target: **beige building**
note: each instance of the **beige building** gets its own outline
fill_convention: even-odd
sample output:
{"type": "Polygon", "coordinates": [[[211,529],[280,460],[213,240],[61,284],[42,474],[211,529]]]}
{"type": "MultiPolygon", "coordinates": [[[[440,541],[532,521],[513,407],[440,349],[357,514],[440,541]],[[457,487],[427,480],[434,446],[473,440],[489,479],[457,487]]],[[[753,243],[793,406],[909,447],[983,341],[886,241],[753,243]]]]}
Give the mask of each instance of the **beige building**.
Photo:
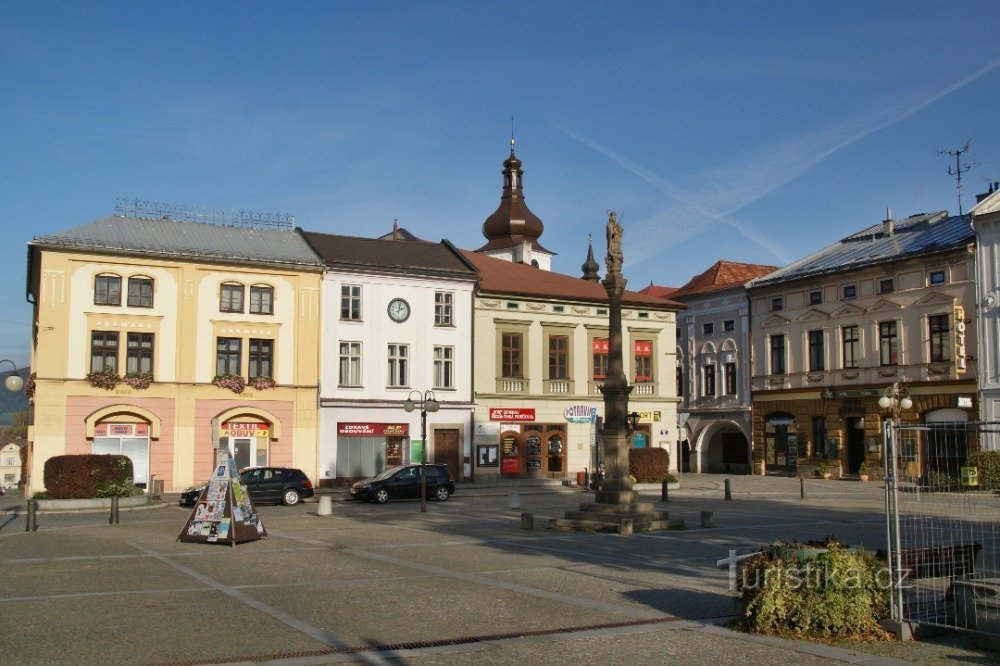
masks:
{"type": "MultiPolygon", "coordinates": [[[[599,433],[605,409],[601,387],[608,364],[608,295],[601,283],[592,248],[580,278],[547,271],[551,253],[537,242],[543,231],[542,221],[525,206],[521,186],[521,162],[512,154],[504,164],[504,186],[500,206],[482,225],[487,244],[475,252],[462,253],[480,274],[474,301],[474,478],[575,477],[581,472],[594,469],[600,457],[599,433]]],[[[633,386],[629,408],[641,417],[632,445],[667,448],[676,470],[675,324],[679,303],[626,290],[622,304],[623,367],[633,386]]],[[[626,235],[625,245],[638,242],[626,235]]]]}
{"type": "Polygon", "coordinates": [[[136,484],[176,491],[209,476],[217,446],[231,450],[239,467],[266,464],[296,466],[315,478],[317,465],[317,406],[321,265],[291,224],[262,228],[154,219],[134,210],[33,240],[29,245],[29,298],[34,304],[35,332],[30,363],[36,379],[29,436],[28,493],[43,489],[44,462],[52,456],[74,453],[122,453],[132,458],[136,484]]]}
{"type": "MultiPolygon", "coordinates": [[[[755,472],[811,474],[822,464],[835,474],[856,474],[863,462],[873,471],[881,468],[881,422],[892,416],[877,405],[882,392],[895,384],[909,393],[914,406],[901,414],[903,422],[949,422],[975,420],[978,416],[973,235],[968,216],[951,216],[944,212],[884,220],[747,285],[751,316],[753,428],[755,472]]],[[[923,435],[901,442],[901,457],[909,474],[920,476],[932,471],[946,471],[957,477],[960,453],[923,435]]]]}

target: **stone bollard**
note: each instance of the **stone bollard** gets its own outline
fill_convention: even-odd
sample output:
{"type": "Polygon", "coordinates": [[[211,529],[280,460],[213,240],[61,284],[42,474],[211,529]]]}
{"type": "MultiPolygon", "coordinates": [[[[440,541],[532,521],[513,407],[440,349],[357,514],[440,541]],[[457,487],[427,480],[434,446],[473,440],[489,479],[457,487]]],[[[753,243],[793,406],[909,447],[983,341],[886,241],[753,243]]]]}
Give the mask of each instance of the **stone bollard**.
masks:
{"type": "Polygon", "coordinates": [[[110,513],[109,520],[109,524],[119,524],[119,497],[114,495],[111,499],[110,513]]]}
{"type": "Polygon", "coordinates": [[[332,499],[330,495],[324,495],[319,496],[319,503],[317,511],[317,516],[328,516],[332,515],[332,499]]]}
{"type": "Polygon", "coordinates": [[[806,499],[806,492],[804,482],[804,478],[800,476],[800,499],[806,499]]]}
{"type": "Polygon", "coordinates": [[[724,479],[724,499],[727,501],[732,501],[731,483],[730,479],[724,479]]]}
{"type": "Polygon", "coordinates": [[[507,508],[512,509],[519,509],[521,506],[521,500],[518,492],[514,490],[508,491],[507,504],[507,508]]]}
{"type": "Polygon", "coordinates": [[[666,478],[662,480],[661,487],[661,501],[665,502],[669,501],[669,496],[668,481],[666,478]]]}
{"type": "Polygon", "coordinates": [[[533,530],[534,526],[533,513],[529,512],[521,512],[521,529],[526,530],[533,530]]]}
{"type": "Polygon", "coordinates": [[[628,536],[629,537],[633,535],[633,528],[634,528],[632,519],[623,518],[620,523],[619,535],[624,537],[628,536]]]}
{"type": "Polygon", "coordinates": [[[704,528],[710,528],[715,527],[713,520],[714,513],[711,511],[701,511],[701,519],[700,526],[704,528]]]}

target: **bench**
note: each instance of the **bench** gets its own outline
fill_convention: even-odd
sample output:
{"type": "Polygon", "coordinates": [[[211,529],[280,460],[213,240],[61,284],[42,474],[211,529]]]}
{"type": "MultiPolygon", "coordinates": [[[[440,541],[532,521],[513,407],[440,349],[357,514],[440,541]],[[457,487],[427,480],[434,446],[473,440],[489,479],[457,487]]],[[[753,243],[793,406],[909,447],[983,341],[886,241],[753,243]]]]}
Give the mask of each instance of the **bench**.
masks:
{"type": "Polygon", "coordinates": [[[945,577],[952,578],[965,577],[974,573],[976,559],[983,546],[980,543],[912,548],[903,548],[900,552],[900,565],[903,579],[912,579],[945,577]]]}

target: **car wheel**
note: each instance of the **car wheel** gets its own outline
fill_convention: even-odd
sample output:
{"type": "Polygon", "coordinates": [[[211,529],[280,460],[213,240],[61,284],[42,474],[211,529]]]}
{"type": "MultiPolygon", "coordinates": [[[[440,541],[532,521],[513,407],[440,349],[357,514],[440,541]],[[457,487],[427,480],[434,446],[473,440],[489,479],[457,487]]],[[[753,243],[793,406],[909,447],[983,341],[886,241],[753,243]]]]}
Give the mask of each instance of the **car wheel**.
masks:
{"type": "Polygon", "coordinates": [[[387,489],[383,488],[376,489],[374,496],[374,500],[378,503],[386,503],[389,499],[389,493],[387,489]]]}
{"type": "Polygon", "coordinates": [[[298,504],[300,500],[300,495],[298,491],[293,488],[289,488],[284,491],[282,499],[283,503],[288,506],[292,506],[298,504]]]}
{"type": "Polygon", "coordinates": [[[434,492],[434,498],[439,501],[445,501],[449,498],[450,494],[449,489],[445,486],[437,486],[434,492]]]}

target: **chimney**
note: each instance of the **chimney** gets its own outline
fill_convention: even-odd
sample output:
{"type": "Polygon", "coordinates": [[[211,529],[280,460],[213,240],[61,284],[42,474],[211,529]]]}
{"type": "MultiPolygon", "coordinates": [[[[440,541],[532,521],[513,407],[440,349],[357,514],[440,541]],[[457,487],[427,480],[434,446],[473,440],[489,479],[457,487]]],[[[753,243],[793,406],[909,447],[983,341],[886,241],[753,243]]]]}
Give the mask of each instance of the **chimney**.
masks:
{"type": "Polygon", "coordinates": [[[887,207],[886,218],[883,223],[884,231],[884,235],[888,237],[892,236],[894,231],[894,222],[891,216],[891,208],[887,207]]]}
{"type": "Polygon", "coordinates": [[[976,203],[978,204],[992,194],[1000,189],[1000,181],[993,181],[989,186],[989,188],[987,192],[976,195],[976,203]]]}
{"type": "Polygon", "coordinates": [[[398,222],[395,218],[393,222],[393,227],[392,240],[396,241],[396,240],[400,239],[398,237],[398,222]]]}

